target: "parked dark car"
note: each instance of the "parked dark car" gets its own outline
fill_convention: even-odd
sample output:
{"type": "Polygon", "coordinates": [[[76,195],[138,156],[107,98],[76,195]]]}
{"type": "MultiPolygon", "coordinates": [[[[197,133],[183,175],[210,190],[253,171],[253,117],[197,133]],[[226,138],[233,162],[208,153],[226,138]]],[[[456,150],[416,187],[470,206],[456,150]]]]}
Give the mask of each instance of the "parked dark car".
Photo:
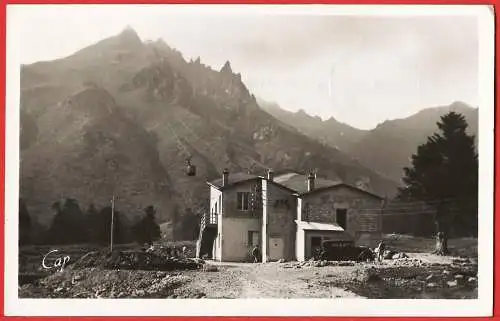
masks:
{"type": "Polygon", "coordinates": [[[376,258],[374,254],[368,247],[356,246],[353,241],[347,240],[327,240],[322,242],[320,256],[320,260],[337,261],[372,261],[376,258]]]}

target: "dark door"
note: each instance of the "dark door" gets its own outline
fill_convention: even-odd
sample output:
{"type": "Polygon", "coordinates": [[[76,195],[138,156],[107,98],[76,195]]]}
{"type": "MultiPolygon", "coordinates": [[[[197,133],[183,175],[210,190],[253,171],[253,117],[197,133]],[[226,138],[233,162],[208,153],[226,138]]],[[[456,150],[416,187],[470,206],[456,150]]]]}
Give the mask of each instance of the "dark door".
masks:
{"type": "Polygon", "coordinates": [[[311,237],[311,256],[316,258],[317,255],[318,257],[321,248],[322,238],[320,237],[311,237]]]}
{"type": "Polygon", "coordinates": [[[341,226],[344,230],[346,230],[347,220],[347,209],[337,209],[336,212],[336,220],[337,224],[341,226]]]}

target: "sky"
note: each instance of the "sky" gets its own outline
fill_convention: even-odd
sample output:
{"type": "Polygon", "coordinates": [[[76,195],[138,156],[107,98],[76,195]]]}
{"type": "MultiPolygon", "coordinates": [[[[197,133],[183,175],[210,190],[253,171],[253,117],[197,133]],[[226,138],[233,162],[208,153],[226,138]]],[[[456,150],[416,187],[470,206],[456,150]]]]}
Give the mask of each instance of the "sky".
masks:
{"type": "Polygon", "coordinates": [[[119,33],[127,26],[132,27],[143,40],[163,39],[171,46],[181,51],[187,60],[199,57],[203,63],[218,69],[229,59],[234,72],[238,72],[251,92],[261,99],[279,104],[284,109],[294,111],[301,109],[325,119],[332,117],[357,128],[369,129],[386,120],[406,117],[424,108],[450,104],[454,101],[462,101],[474,107],[478,105],[478,38],[477,17],[470,15],[445,15],[385,16],[308,14],[299,12],[278,14],[272,11],[242,10],[230,14],[218,9],[202,10],[180,11],[170,6],[44,6],[11,7],[8,12],[8,27],[16,26],[19,30],[21,63],[26,63],[61,58],[102,39],[119,33]]]}

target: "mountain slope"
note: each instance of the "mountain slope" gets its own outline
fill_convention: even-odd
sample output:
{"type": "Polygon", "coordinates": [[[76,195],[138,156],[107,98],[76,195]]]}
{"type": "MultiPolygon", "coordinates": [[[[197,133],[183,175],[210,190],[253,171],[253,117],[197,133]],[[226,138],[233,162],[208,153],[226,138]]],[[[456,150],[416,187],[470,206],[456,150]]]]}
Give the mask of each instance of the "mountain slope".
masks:
{"type": "Polygon", "coordinates": [[[83,205],[87,206],[92,203],[101,206],[108,205],[113,194],[117,196],[117,203],[121,209],[131,217],[142,212],[142,208],[147,204],[152,204],[169,211],[169,199],[172,194],[169,177],[159,161],[154,139],[134,121],[124,116],[109,93],[103,89],[95,87],[82,89],[55,106],[51,106],[37,121],[39,134],[36,141],[21,152],[21,196],[29,200],[30,205],[39,211],[37,216],[42,223],[47,223],[50,218],[50,205],[62,197],[71,197],[76,199],[83,205]]]}
{"type": "Polygon", "coordinates": [[[360,140],[368,131],[358,129],[338,121],[332,117],[325,121],[324,121],[318,116],[312,116],[308,114],[303,110],[296,112],[287,111],[279,107],[279,105],[259,99],[260,106],[267,112],[276,118],[296,128],[303,133],[326,144],[328,144],[342,151],[347,150],[353,144],[360,140]]]}
{"type": "Polygon", "coordinates": [[[477,135],[478,129],[478,110],[460,102],[455,102],[450,105],[425,109],[409,117],[402,119],[389,120],[382,123],[372,130],[359,130],[331,119],[324,121],[317,117],[313,117],[301,111],[295,113],[283,110],[279,106],[267,103],[262,103],[263,108],[277,118],[289,124],[310,137],[323,142],[331,146],[336,146],[342,151],[356,158],[359,162],[396,181],[401,179],[403,172],[403,167],[409,165],[409,160],[412,154],[416,152],[418,145],[424,143],[427,137],[437,131],[436,124],[442,115],[452,110],[463,114],[469,123],[469,133],[477,135]]]}
{"type": "Polygon", "coordinates": [[[60,197],[72,195],[86,206],[91,202],[106,204],[114,190],[121,200],[118,204],[121,211],[133,217],[138,209],[151,204],[159,206],[159,221],[172,220],[173,208],[179,207],[181,213],[189,207],[197,210],[206,206],[209,194],[205,182],[218,177],[225,166],[234,172],[243,170],[263,174],[265,168],[304,170],[316,169],[321,176],[339,177],[352,184],[367,183],[367,188],[381,194],[394,191],[397,185],[392,181],[381,177],[336,149],[322,145],[263,111],[241,80],[241,76],[233,72],[229,61],[218,71],[203,65],[200,60],[186,62],[180,53],[161,40],[143,43],[133,30],[128,29],[118,35],[101,41],[63,59],[23,66],[21,73],[21,107],[24,121],[22,134],[24,140],[21,169],[22,192],[32,213],[38,216],[46,216],[48,205],[60,197]],[[198,175],[194,177],[185,176],[185,159],[189,156],[197,167],[198,175]]]}

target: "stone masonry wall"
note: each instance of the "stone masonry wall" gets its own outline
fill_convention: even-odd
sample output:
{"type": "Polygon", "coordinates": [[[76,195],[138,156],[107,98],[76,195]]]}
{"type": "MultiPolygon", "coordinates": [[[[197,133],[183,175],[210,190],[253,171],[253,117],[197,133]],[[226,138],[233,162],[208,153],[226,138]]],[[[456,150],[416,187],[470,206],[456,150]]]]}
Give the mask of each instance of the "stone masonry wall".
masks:
{"type": "Polygon", "coordinates": [[[308,221],[322,223],[336,223],[336,209],[347,209],[347,226],[346,230],[349,234],[354,235],[359,231],[367,228],[363,224],[364,219],[362,216],[371,211],[377,213],[376,209],[380,209],[382,201],[375,197],[357,190],[346,187],[337,187],[339,188],[328,189],[324,191],[320,191],[310,194],[304,196],[302,202],[303,220],[308,221]]]}

